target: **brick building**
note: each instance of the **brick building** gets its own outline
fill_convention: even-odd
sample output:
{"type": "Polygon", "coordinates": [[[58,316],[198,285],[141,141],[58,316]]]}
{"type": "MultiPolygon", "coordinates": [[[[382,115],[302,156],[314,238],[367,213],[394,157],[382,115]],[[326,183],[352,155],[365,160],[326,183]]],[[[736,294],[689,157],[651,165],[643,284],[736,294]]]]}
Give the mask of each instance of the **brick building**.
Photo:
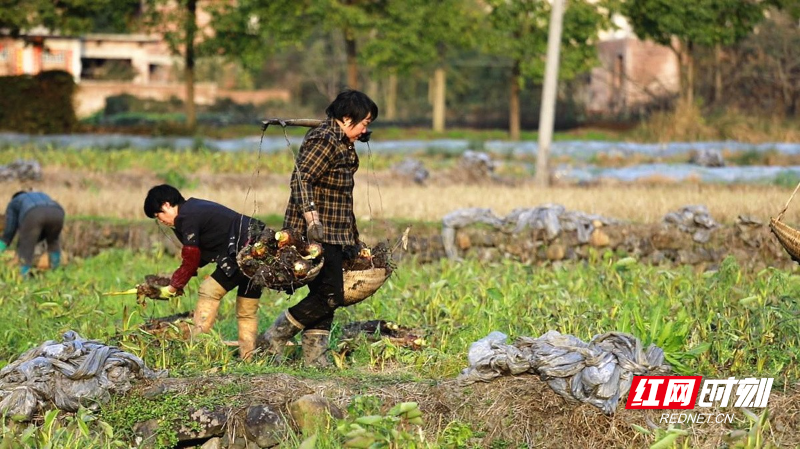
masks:
{"type": "MultiPolygon", "coordinates": [[[[128,94],[143,98],[166,100],[172,97],[185,99],[185,87],[182,81],[183,59],[172,54],[163,38],[156,34],[89,34],[77,37],[52,34],[41,28],[28,31],[18,38],[0,37],[0,76],[9,75],[35,74],[47,70],[63,70],[71,74],[78,85],[75,101],[76,112],[79,117],[84,117],[103,109],[107,97],[115,95],[128,94]],[[107,76],[113,71],[116,76],[107,76]]],[[[257,104],[273,100],[288,102],[291,94],[285,89],[274,89],[246,91],[224,89],[214,83],[195,83],[195,103],[200,104],[212,104],[219,98],[229,98],[239,103],[250,102],[257,104]]],[[[209,15],[198,9],[198,26],[203,27],[209,22],[209,15]]]]}
{"type": "Polygon", "coordinates": [[[602,33],[598,45],[598,56],[601,64],[592,70],[588,82],[585,101],[587,113],[591,115],[603,115],[624,116],[641,110],[653,103],[678,94],[680,83],[680,68],[678,58],[670,48],[637,38],[623,18],[615,18],[618,30],[612,32],[602,33]]]}

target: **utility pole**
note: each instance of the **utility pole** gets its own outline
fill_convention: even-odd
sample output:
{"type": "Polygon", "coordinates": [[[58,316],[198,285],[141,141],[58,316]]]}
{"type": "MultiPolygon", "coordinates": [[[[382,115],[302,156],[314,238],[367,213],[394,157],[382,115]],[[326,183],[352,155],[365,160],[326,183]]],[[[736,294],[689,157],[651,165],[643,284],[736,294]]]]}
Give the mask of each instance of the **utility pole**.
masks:
{"type": "Polygon", "coordinates": [[[537,158],[535,180],[537,186],[546,187],[550,185],[548,162],[550,148],[553,133],[558,74],[564,5],[564,0],[552,0],[551,5],[552,9],[549,27],[545,74],[540,112],[537,158]]]}

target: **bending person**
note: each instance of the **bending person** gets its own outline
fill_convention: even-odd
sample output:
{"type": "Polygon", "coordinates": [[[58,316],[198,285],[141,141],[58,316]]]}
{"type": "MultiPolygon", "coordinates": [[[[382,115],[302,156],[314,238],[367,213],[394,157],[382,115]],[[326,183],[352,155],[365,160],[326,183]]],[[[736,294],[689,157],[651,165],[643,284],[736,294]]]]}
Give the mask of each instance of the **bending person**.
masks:
{"type": "Polygon", "coordinates": [[[54,269],[59,267],[61,259],[60,236],[64,225],[65,213],[62,207],[55,201],[43,192],[29,191],[21,191],[14,194],[6,209],[6,218],[5,227],[0,245],[0,252],[4,251],[12,242],[16,234],[19,233],[17,252],[21,265],[20,272],[24,276],[29,273],[32,265],[35,246],[42,241],[46,242],[50,266],[54,269]]]}
{"type": "Polygon", "coordinates": [[[192,276],[197,276],[197,269],[213,261],[218,266],[200,285],[193,320],[192,335],[209,332],[216,319],[221,299],[229,291],[237,287],[236,310],[238,329],[239,355],[244,359],[249,359],[255,346],[257,331],[257,315],[262,288],[251,283],[249,278],[241,272],[235,259],[236,251],[243,246],[248,237],[247,233],[251,225],[262,226],[261,222],[236,212],[220,204],[202,199],[190,198],[186,200],[175,187],[163,183],[150,189],[144,202],[144,214],[171,228],[182,244],[180,267],[173,273],[169,286],[162,287],[161,296],[166,299],[173,296],[188,283],[192,276]]]}

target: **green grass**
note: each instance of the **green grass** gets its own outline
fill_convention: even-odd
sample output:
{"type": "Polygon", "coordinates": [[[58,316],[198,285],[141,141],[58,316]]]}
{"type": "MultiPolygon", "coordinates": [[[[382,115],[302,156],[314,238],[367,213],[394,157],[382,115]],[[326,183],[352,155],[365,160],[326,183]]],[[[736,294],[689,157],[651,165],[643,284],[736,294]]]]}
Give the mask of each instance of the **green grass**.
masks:
{"type": "MultiPolygon", "coordinates": [[[[338,324],[355,320],[384,319],[428,330],[429,348],[419,353],[400,349],[397,355],[413,361],[433,362],[412,374],[436,380],[455,376],[464,365],[469,344],[495,330],[516,336],[538,336],[552,329],[589,341],[593,335],[610,331],[631,332],[646,344],[655,343],[664,349],[681,372],[714,376],[727,375],[775,376],[778,385],[800,380],[800,318],[797,314],[800,277],[772,268],[752,275],[741,270],[732,259],[724,261],[719,271],[697,274],[689,268],[666,269],[615,260],[611,257],[597,257],[596,263],[572,265],[549,269],[511,262],[487,265],[471,259],[459,265],[447,261],[419,266],[407,260],[372,299],[337,312],[338,324]]],[[[85,260],[77,260],[58,271],[43,273],[27,281],[20,280],[15,270],[0,272],[0,286],[5,293],[0,300],[0,321],[6,324],[0,332],[0,362],[4,365],[26,350],[71,328],[87,338],[128,342],[127,337],[143,338],[135,328],[146,319],[192,310],[198,281],[191,281],[184,296],[171,301],[149,301],[143,309],[131,297],[103,296],[103,292],[127,289],[150,273],[172,272],[179,260],[162,252],[132,253],[126,250],[110,250],[85,260]]],[[[147,348],[128,347],[155,369],[204,370],[219,364],[217,357],[228,351],[224,346],[214,347],[222,339],[235,339],[236,325],[231,292],[223,302],[215,335],[206,339],[209,347],[197,348],[183,342],[170,343],[171,351],[152,353],[147,348]],[[197,359],[192,368],[174,361],[197,359]],[[198,356],[197,351],[210,349],[221,353],[198,356]]],[[[292,297],[267,290],[262,297],[261,327],[303,295],[303,289],[292,297]]],[[[370,360],[350,360],[358,367],[370,360]]]]}
{"type": "MultiPolygon", "coordinates": [[[[471,343],[498,329],[512,338],[523,336],[537,337],[552,329],[587,341],[597,334],[612,331],[630,332],[647,345],[654,343],[663,349],[678,373],[722,377],[775,377],[775,391],[800,379],[800,303],[800,277],[773,268],[754,274],[742,271],[732,259],[725,260],[718,271],[697,274],[690,268],[661,268],[642,265],[629,258],[619,259],[606,252],[589,262],[547,268],[508,261],[488,265],[471,259],[459,264],[445,260],[421,266],[408,259],[372,299],[338,312],[335,327],[356,320],[383,319],[426,330],[428,346],[418,352],[384,343],[360,345],[345,360],[346,370],[336,373],[372,383],[382,383],[381,368],[390,364],[392,379],[446,380],[454,378],[467,364],[467,351],[471,343]]],[[[170,272],[178,266],[178,260],[157,250],[139,254],[126,250],[110,250],[90,259],[74,261],[59,271],[42,273],[23,282],[12,269],[0,272],[0,323],[0,365],[4,366],[25,351],[47,340],[56,340],[69,328],[88,338],[109,342],[143,358],[151,369],[169,369],[172,376],[190,376],[214,370],[219,373],[255,374],[294,370],[293,366],[273,368],[263,361],[242,364],[223,340],[236,340],[236,322],[231,293],[223,301],[218,322],[211,334],[186,342],[169,335],[150,335],[137,328],[147,319],[193,310],[198,280],[191,281],[184,296],[170,301],[149,301],[143,309],[132,297],[104,296],[102,292],[127,289],[148,274],[170,272]]],[[[268,291],[263,295],[260,317],[262,331],[280,311],[294,304],[305,292],[301,290],[289,299],[285,294],[268,291]]],[[[114,423],[115,438],[106,438],[95,447],[110,447],[109,441],[127,435],[122,423],[129,422],[126,413],[150,413],[111,406],[100,416],[101,422],[114,423]]],[[[176,404],[164,404],[165,412],[179,409],[176,404]]],[[[383,420],[384,425],[396,425],[393,420],[383,420]]],[[[200,276],[211,271],[206,266],[200,276]]]]}

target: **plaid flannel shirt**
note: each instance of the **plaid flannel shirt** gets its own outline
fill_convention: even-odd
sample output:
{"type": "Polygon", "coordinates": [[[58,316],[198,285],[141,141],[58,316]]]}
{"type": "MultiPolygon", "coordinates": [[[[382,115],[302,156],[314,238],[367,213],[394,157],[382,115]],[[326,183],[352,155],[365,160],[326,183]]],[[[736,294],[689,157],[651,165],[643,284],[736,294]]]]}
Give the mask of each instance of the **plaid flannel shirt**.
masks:
{"type": "Polygon", "coordinates": [[[353,211],[353,199],[354,175],[359,166],[359,159],[354,146],[333,118],[328,118],[319,126],[308,131],[297,155],[290,183],[291,193],[284,220],[284,227],[289,227],[306,232],[306,223],[303,216],[304,212],[316,210],[323,226],[324,234],[323,242],[331,244],[348,245],[355,244],[359,236],[353,211]]]}

